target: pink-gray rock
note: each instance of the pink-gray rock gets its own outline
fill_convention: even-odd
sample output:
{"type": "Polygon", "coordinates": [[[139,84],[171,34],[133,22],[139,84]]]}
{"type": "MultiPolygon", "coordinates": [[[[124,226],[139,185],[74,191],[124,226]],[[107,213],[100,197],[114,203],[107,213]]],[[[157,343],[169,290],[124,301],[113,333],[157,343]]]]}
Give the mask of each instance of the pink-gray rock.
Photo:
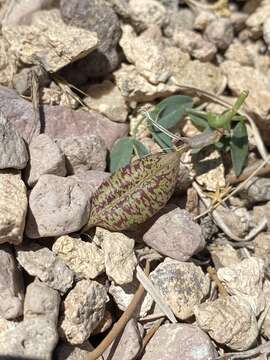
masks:
{"type": "Polygon", "coordinates": [[[60,329],[62,336],[66,338],[66,340],[72,344],[81,344],[88,338],[99,323],[103,319],[105,311],[105,306],[107,298],[107,294],[104,286],[95,281],[87,280],[81,280],[76,285],[69,293],[64,301],[64,313],[60,321],[60,329]]]}
{"type": "Polygon", "coordinates": [[[121,360],[119,359],[128,360],[134,360],[138,354],[141,348],[142,340],[141,334],[138,325],[137,321],[133,318],[131,318],[126,325],[123,332],[117,337],[111,345],[107,348],[103,354],[104,360],[121,360]]]}
{"type": "Polygon", "coordinates": [[[270,200],[270,178],[253,177],[246,185],[240,194],[240,198],[247,199],[250,204],[265,202],[270,200]]]}
{"type": "Polygon", "coordinates": [[[74,274],[65,264],[62,259],[57,257],[52,251],[45,247],[42,247],[36,243],[32,243],[30,244],[17,247],[17,259],[20,264],[25,270],[29,274],[37,277],[43,282],[54,289],[64,293],[72,286],[73,282],[74,274]]]}
{"type": "Polygon", "coordinates": [[[84,79],[86,83],[88,78],[97,78],[105,75],[113,71],[119,65],[119,57],[116,49],[121,33],[119,21],[117,16],[111,7],[104,0],[61,0],[60,5],[61,14],[63,19],[67,24],[82,28],[97,33],[99,41],[98,49],[87,56],[83,59],[78,61],[74,64],[76,66],[67,66],[64,73],[66,75],[72,76],[72,72],[76,71],[76,69],[84,74],[84,79]]]}
{"type": "Polygon", "coordinates": [[[56,328],[51,320],[37,318],[39,319],[31,319],[25,320],[17,325],[17,326],[8,330],[1,334],[0,339],[0,343],[1,359],[24,359],[47,360],[51,360],[53,351],[58,341],[58,336],[56,328]]]}
{"type": "Polygon", "coordinates": [[[195,325],[183,324],[178,323],[176,324],[166,324],[160,327],[146,347],[145,353],[141,359],[143,360],[212,360],[216,359],[217,354],[213,345],[209,337],[195,325]]]}
{"type": "Polygon", "coordinates": [[[0,316],[6,319],[13,319],[17,318],[22,315],[23,311],[24,288],[23,283],[23,278],[21,273],[17,265],[10,246],[6,244],[0,246],[0,308],[0,316]]]}
{"type": "Polygon", "coordinates": [[[29,162],[26,171],[25,179],[29,187],[33,187],[39,179],[41,175],[47,174],[51,174],[61,176],[65,176],[66,174],[65,158],[59,147],[55,143],[47,134],[41,134],[35,137],[34,137],[29,146],[30,161],[29,162]]]}
{"type": "Polygon", "coordinates": [[[1,110],[5,117],[16,126],[19,133],[27,143],[31,141],[31,134],[38,135],[40,132],[45,133],[52,138],[64,138],[70,136],[82,136],[86,134],[92,134],[99,135],[104,141],[109,150],[115,141],[120,137],[125,136],[128,131],[128,124],[118,123],[112,122],[102,115],[94,111],[73,110],[67,107],[46,105],[42,106],[41,113],[41,123],[36,125],[31,102],[21,98],[15,91],[6,87],[0,86],[0,94],[1,110]]]}
{"type": "Polygon", "coordinates": [[[24,320],[37,318],[40,319],[46,319],[50,320],[57,326],[59,310],[60,300],[61,300],[59,292],[46,285],[46,284],[41,282],[36,278],[35,281],[28,285],[26,289],[25,299],[24,306],[24,320]]]}
{"type": "Polygon", "coordinates": [[[86,136],[73,136],[58,140],[57,143],[65,155],[66,159],[66,163],[68,174],[72,174],[77,173],[82,171],[84,172],[91,169],[94,170],[105,170],[106,166],[106,158],[107,152],[104,141],[100,136],[92,135],[86,136]]]}
{"type": "Polygon", "coordinates": [[[105,181],[111,175],[110,173],[96,170],[90,170],[88,171],[79,173],[72,176],[75,180],[83,186],[84,191],[88,191],[89,193],[90,198],[96,190],[97,192],[97,190],[104,180],[105,181]]]}
{"type": "Polygon", "coordinates": [[[183,210],[174,206],[168,206],[163,209],[150,227],[143,235],[143,241],[149,246],[153,248],[162,254],[180,261],[187,261],[190,257],[204,248],[205,242],[200,226],[194,222],[193,223],[192,216],[185,210],[183,210]]]}
{"type": "Polygon", "coordinates": [[[58,236],[71,233],[80,230],[88,221],[90,209],[90,200],[89,195],[75,179],[71,177],[64,178],[54,175],[42,175],[30,194],[29,199],[29,207],[26,225],[26,235],[31,238],[38,238],[43,237],[58,236]]]}
{"type": "Polygon", "coordinates": [[[28,155],[27,150],[25,144],[23,140],[16,129],[16,128],[5,116],[1,111],[0,113],[0,155],[1,153],[0,160],[0,169],[5,169],[9,168],[22,169],[26,167],[28,159],[28,155]]]}
{"type": "Polygon", "coordinates": [[[219,49],[223,50],[227,48],[232,42],[234,38],[234,31],[233,26],[231,22],[228,18],[223,17],[223,18],[219,17],[218,18],[212,21],[206,28],[205,33],[205,37],[211,42],[216,45],[219,49]]]}

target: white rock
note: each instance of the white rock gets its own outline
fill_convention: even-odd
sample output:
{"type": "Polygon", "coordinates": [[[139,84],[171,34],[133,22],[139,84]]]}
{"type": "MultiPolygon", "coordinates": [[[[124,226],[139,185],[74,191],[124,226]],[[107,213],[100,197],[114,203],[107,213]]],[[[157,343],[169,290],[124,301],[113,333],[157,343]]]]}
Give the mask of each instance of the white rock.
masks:
{"type": "Polygon", "coordinates": [[[25,224],[25,220],[27,209],[27,199],[26,188],[23,182],[20,177],[14,174],[10,173],[0,173],[0,243],[3,243],[7,242],[15,244],[20,244],[23,239],[23,235],[25,224]]]}
{"type": "Polygon", "coordinates": [[[158,25],[160,26],[166,23],[166,10],[164,6],[159,1],[155,0],[130,0],[128,4],[130,13],[129,14],[135,27],[139,30],[143,30],[152,25],[158,25]]]}
{"type": "Polygon", "coordinates": [[[104,317],[107,294],[104,286],[94,281],[88,280],[81,280],[76,285],[69,293],[64,301],[64,313],[60,323],[60,330],[67,341],[73,344],[81,344],[90,336],[92,332],[103,318],[104,317]]]}
{"type": "Polygon", "coordinates": [[[79,238],[73,237],[66,235],[60,237],[55,241],[53,245],[52,250],[58,257],[62,258],[65,263],[68,267],[74,271],[76,278],[80,279],[84,278],[89,279],[93,279],[105,271],[104,257],[104,253],[93,241],[92,243],[83,241],[79,238]]]}

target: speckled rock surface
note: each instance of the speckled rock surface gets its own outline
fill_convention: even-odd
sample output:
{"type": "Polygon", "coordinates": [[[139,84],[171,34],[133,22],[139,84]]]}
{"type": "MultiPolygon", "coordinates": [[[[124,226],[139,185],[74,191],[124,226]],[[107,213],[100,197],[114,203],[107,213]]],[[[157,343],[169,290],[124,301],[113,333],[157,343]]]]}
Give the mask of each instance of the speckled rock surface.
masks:
{"type": "Polygon", "coordinates": [[[37,276],[40,280],[49,286],[64,293],[72,286],[73,280],[73,273],[65,264],[62,259],[56,257],[52,251],[35,243],[30,243],[32,244],[22,246],[17,248],[17,259],[20,264],[29,274],[33,276],[37,276]]]}
{"type": "Polygon", "coordinates": [[[174,313],[179,319],[184,320],[190,317],[194,314],[194,307],[202,302],[208,294],[210,289],[210,282],[208,277],[202,272],[201,268],[191,263],[182,262],[166,258],[164,262],[157,266],[155,270],[150,274],[150,278],[159,291],[165,301],[171,308],[174,313]]]}
{"type": "Polygon", "coordinates": [[[72,344],[81,344],[90,336],[92,332],[102,319],[104,315],[107,296],[104,286],[94,281],[88,280],[81,280],[76,285],[69,293],[64,301],[64,312],[60,320],[60,331],[65,339],[72,344]]]}

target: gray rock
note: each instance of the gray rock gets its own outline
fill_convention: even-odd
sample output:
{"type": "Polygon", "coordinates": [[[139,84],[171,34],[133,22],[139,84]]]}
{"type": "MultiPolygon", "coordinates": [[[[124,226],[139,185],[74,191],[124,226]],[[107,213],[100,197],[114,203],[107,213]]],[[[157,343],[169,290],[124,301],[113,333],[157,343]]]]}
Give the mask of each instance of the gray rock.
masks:
{"type": "Polygon", "coordinates": [[[36,243],[31,243],[31,244],[22,246],[17,248],[17,258],[20,265],[24,268],[26,272],[33,276],[37,277],[43,282],[54,289],[64,293],[72,286],[74,273],[64,264],[62,259],[56,257],[54,253],[46,247],[42,247],[36,243]]]}
{"type": "Polygon", "coordinates": [[[0,111],[0,155],[1,153],[0,160],[0,169],[12,168],[19,169],[23,169],[27,165],[28,157],[27,149],[23,140],[19,134],[15,127],[12,123],[8,121],[4,114],[0,111]]]}
{"type": "Polygon", "coordinates": [[[57,143],[65,155],[66,159],[66,163],[67,169],[69,174],[77,173],[81,171],[94,170],[105,170],[106,166],[106,159],[107,151],[103,140],[100,136],[92,135],[87,136],[73,136],[58,140],[57,143]]]}
{"type": "Polygon", "coordinates": [[[81,172],[72,176],[72,178],[76,179],[76,181],[82,185],[84,190],[89,192],[89,193],[90,198],[93,194],[99,187],[102,183],[104,181],[112,174],[106,172],[95,170],[88,170],[90,171],[81,172]]]}
{"type": "MultiPolygon", "coordinates": [[[[99,45],[97,50],[93,52],[88,56],[76,63],[75,67],[83,70],[85,78],[100,77],[112,72],[119,65],[119,57],[117,53],[116,48],[118,42],[121,34],[120,25],[117,16],[111,7],[104,0],[61,0],[60,4],[60,8],[63,19],[67,24],[86,29],[92,32],[96,32],[99,40],[99,45]]],[[[69,73],[73,71],[74,67],[71,66],[66,69],[69,73]]]]}
{"type": "Polygon", "coordinates": [[[59,310],[60,300],[61,300],[60,295],[57,290],[55,290],[43,283],[37,279],[27,286],[25,297],[24,308],[24,320],[37,318],[40,319],[47,319],[53,322],[57,326],[59,310]]]}
{"type": "Polygon", "coordinates": [[[151,227],[143,234],[143,241],[149,246],[153,248],[162,254],[180,261],[187,261],[190,257],[204,248],[205,243],[200,226],[192,220],[192,216],[185,210],[183,210],[174,206],[166,206],[160,213],[158,217],[156,216],[151,227]]]}
{"type": "Polygon", "coordinates": [[[41,360],[52,360],[52,353],[58,341],[58,336],[54,323],[46,319],[33,319],[25,320],[17,325],[17,326],[0,334],[0,341],[1,357],[7,356],[7,358],[12,357],[17,359],[19,358],[41,360]]]}
{"type": "Polygon", "coordinates": [[[39,179],[41,175],[47,174],[51,174],[61,176],[65,176],[66,174],[65,158],[63,154],[59,148],[55,143],[47,134],[41,134],[35,137],[34,137],[29,146],[30,161],[26,170],[26,174],[25,178],[29,187],[33,187],[39,179]]]}
{"type": "Polygon", "coordinates": [[[183,8],[176,11],[171,11],[171,8],[168,13],[169,17],[169,21],[167,25],[166,23],[164,29],[164,34],[168,37],[172,37],[175,32],[180,31],[183,29],[190,30],[192,30],[195,16],[192,10],[188,8],[183,8]]]}
{"type": "Polygon", "coordinates": [[[124,330],[113,342],[105,351],[103,354],[104,360],[118,360],[122,359],[129,360],[134,360],[140,351],[142,342],[142,338],[139,330],[137,321],[133,318],[128,321],[124,329],[124,330]]]}
{"type": "Polygon", "coordinates": [[[210,289],[210,282],[208,277],[203,272],[200,267],[195,265],[192,263],[186,263],[173,260],[167,258],[164,262],[157,266],[155,270],[150,274],[150,278],[156,286],[165,301],[171,308],[174,313],[179,319],[184,320],[190,317],[194,314],[194,307],[202,302],[208,294],[210,289]]]}
{"type": "Polygon", "coordinates": [[[241,198],[246,199],[252,204],[256,203],[265,202],[270,200],[270,179],[268,178],[257,177],[253,177],[246,185],[244,189],[240,193],[241,198]]]}
{"type": "Polygon", "coordinates": [[[205,34],[206,38],[211,42],[216,45],[219,49],[223,50],[227,48],[232,42],[234,38],[234,31],[233,26],[231,22],[228,18],[223,17],[223,18],[219,17],[218,18],[214,20],[206,27],[205,34]]]}
{"type": "Polygon", "coordinates": [[[190,360],[214,360],[217,356],[215,349],[209,337],[195,325],[183,324],[178,323],[176,324],[166,324],[160,327],[146,347],[145,353],[142,358],[142,360],[183,360],[181,359],[190,360]]]}
{"type": "Polygon", "coordinates": [[[39,86],[41,88],[45,87],[49,85],[51,81],[47,72],[40,66],[34,66],[32,67],[28,67],[24,68],[19,72],[14,75],[13,80],[13,85],[16,90],[20,95],[29,96],[31,95],[31,90],[33,74],[37,77],[39,86]]]}
{"type": "Polygon", "coordinates": [[[0,316],[6,319],[13,319],[17,318],[22,315],[23,311],[23,303],[24,293],[23,278],[21,273],[18,268],[10,246],[6,244],[0,246],[0,306],[0,316]]]}
{"type": "Polygon", "coordinates": [[[66,340],[72,344],[82,344],[90,335],[104,317],[107,294],[104,286],[94,281],[88,280],[81,280],[76,285],[69,293],[64,301],[64,314],[60,321],[60,330],[62,334],[66,339],[66,340]]]}
{"type": "Polygon", "coordinates": [[[26,188],[24,182],[20,178],[19,174],[17,174],[10,172],[1,172],[0,175],[0,243],[4,243],[7,242],[15,244],[21,243],[23,239],[23,235],[25,224],[25,220],[27,209],[27,199],[26,188]]]}
{"type": "Polygon", "coordinates": [[[90,207],[90,200],[89,195],[75,179],[70,177],[65,178],[54,175],[42,175],[29,196],[29,208],[26,225],[26,235],[31,238],[36,238],[54,236],[58,236],[71,233],[80,230],[86,223],[89,217],[90,207]]]}
{"type": "Polygon", "coordinates": [[[17,130],[27,143],[31,141],[31,134],[37,135],[42,131],[52,138],[64,138],[70,136],[82,136],[86,134],[90,134],[99,135],[104,141],[107,148],[110,149],[115,141],[120,137],[125,136],[128,131],[128,124],[118,123],[113,122],[95,111],[84,111],[80,110],[76,111],[63,106],[56,106],[46,105],[42,106],[42,122],[36,125],[33,111],[31,103],[22,98],[13,90],[6,87],[0,86],[0,94],[1,110],[5,117],[14,124],[17,130]]]}

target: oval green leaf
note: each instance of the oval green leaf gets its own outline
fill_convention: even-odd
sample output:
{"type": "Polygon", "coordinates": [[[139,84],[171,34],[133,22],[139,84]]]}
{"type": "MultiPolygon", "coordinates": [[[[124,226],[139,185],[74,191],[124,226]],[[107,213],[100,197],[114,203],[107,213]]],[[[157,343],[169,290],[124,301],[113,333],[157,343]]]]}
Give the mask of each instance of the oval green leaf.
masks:
{"type": "Polygon", "coordinates": [[[234,128],[232,134],[230,145],[231,151],[231,155],[234,171],[236,176],[240,175],[245,165],[247,159],[248,153],[248,140],[247,129],[245,123],[241,121],[234,128]]]}
{"type": "Polygon", "coordinates": [[[133,225],[142,223],[151,217],[164,207],[171,196],[174,190],[179,170],[179,155],[176,151],[167,154],[159,153],[150,155],[142,159],[135,160],[130,164],[118,170],[102,183],[92,199],[92,205],[89,220],[83,231],[87,231],[94,226],[99,226],[113,231],[117,231],[127,229],[133,225]]]}
{"type": "Polygon", "coordinates": [[[110,155],[110,172],[114,172],[120,168],[128,164],[130,161],[132,157],[133,153],[133,138],[129,137],[123,137],[116,141],[113,146],[110,155]]]}
{"type": "Polygon", "coordinates": [[[134,138],[133,143],[135,149],[135,153],[141,158],[149,154],[149,152],[147,148],[139,141],[135,139],[134,138]]]}

